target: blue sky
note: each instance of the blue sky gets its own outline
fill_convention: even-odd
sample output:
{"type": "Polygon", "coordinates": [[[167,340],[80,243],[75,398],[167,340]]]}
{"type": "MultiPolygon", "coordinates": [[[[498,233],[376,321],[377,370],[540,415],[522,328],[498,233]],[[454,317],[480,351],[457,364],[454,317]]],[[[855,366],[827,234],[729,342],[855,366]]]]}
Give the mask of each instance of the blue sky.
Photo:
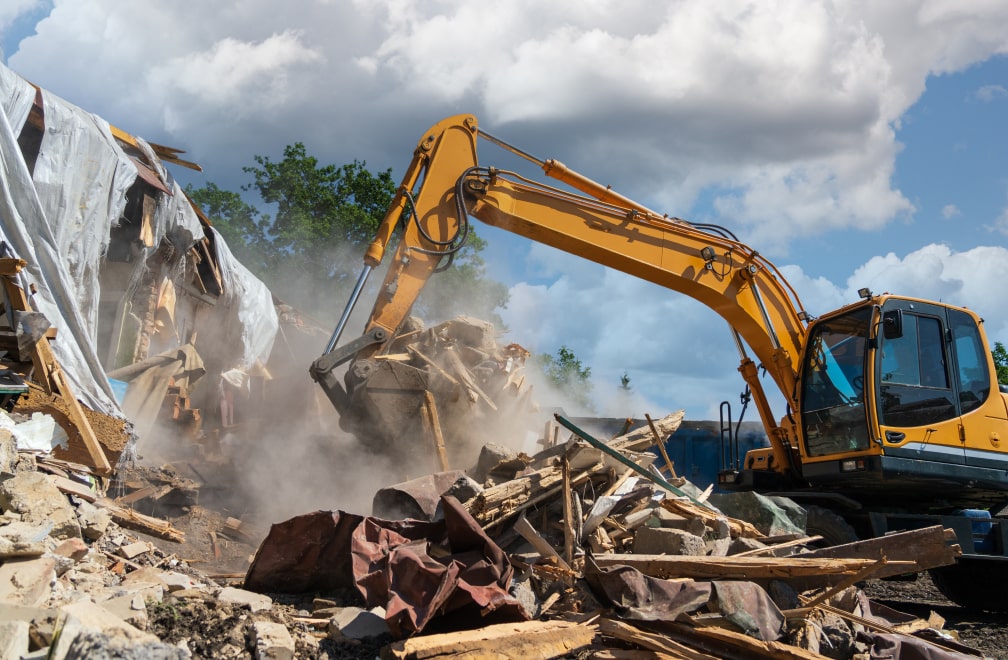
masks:
{"type": "MultiPolygon", "coordinates": [[[[362,161],[400,176],[420,133],[443,116],[472,111],[487,130],[538,156],[552,157],[652,207],[684,218],[726,225],[782,268],[811,312],[821,313],[852,301],[859,286],[952,301],[980,311],[992,339],[1008,343],[1008,310],[1000,296],[1008,271],[1008,133],[1008,3],[962,3],[949,1],[785,0],[772,5],[744,0],[653,2],[643,0],[539,3],[526,0],[490,6],[461,2],[295,1],[279,16],[272,0],[225,3],[181,2],[159,5],[111,0],[18,1],[0,8],[0,40],[10,68],[33,82],[139,136],[183,149],[206,169],[202,176],[176,170],[179,179],[238,189],[255,154],[279,157],[284,146],[300,140],[324,162],[362,161]]],[[[511,286],[512,303],[503,314],[513,340],[541,353],[568,346],[595,374],[599,412],[615,415],[659,415],[683,407],[691,418],[713,417],[722,398],[735,401],[742,384],[725,321],[690,300],[483,226],[491,275],[511,286]],[[635,399],[608,400],[624,371],[630,376],[635,399]]]]}

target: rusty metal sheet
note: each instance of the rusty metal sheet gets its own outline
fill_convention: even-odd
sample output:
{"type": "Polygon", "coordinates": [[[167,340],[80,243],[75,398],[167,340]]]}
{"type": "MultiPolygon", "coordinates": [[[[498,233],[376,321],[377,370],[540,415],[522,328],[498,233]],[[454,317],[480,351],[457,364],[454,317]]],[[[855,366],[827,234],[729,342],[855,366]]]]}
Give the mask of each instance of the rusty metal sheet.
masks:
{"type": "Polygon", "coordinates": [[[441,499],[445,520],[434,523],[414,520],[391,521],[340,512],[315,512],[274,525],[260,547],[246,576],[245,588],[261,592],[300,593],[355,586],[369,607],[384,606],[389,627],[395,637],[407,637],[427,628],[444,630],[526,620],[530,617],[515,598],[508,593],[513,571],[505,553],[490,539],[454,496],[441,499]]]}
{"type": "Polygon", "coordinates": [[[434,520],[442,494],[449,490],[456,481],[466,475],[464,470],[452,470],[423,476],[412,480],[397,484],[378,490],[373,498],[372,513],[380,518],[412,518],[422,520],[434,520]]]}

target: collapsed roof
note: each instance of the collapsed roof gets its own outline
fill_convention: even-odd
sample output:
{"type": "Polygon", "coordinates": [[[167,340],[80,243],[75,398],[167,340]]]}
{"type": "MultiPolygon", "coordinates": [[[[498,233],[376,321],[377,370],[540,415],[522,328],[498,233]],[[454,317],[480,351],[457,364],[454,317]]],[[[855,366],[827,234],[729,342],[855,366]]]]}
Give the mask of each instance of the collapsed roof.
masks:
{"type": "Polygon", "coordinates": [[[99,336],[121,334],[122,327],[100,327],[122,322],[125,304],[144,280],[149,284],[153,263],[160,269],[161,291],[185,292],[202,306],[198,313],[168,310],[178,345],[188,342],[198,332],[212,334],[223,365],[245,369],[267,360],[279,326],[269,289],[235,259],[218,232],[198,212],[165,167],[164,162],[199,168],[178,158],[179,151],[155,145],[111,126],[107,121],[37,87],[0,64],[0,257],[18,257],[28,263],[18,276],[24,289],[32,292],[31,303],[57,330],[52,350],[78,398],[95,411],[123,417],[105,372],[142,358],[154,349],[145,342],[140,350],[118,351],[114,342],[104,351],[99,336]],[[102,269],[117,261],[116,274],[129,281],[121,293],[118,317],[110,321],[99,319],[99,303],[103,302],[102,269]]]}

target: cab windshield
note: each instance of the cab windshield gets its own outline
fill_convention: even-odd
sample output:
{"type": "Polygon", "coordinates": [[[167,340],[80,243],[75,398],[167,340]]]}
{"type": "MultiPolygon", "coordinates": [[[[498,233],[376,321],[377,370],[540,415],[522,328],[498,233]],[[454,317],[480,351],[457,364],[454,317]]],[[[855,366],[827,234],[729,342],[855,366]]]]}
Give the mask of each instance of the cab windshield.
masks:
{"type": "Polygon", "coordinates": [[[864,398],[864,389],[867,345],[872,309],[865,307],[815,326],[811,333],[802,367],[801,414],[807,453],[812,457],[868,449],[870,440],[864,398]]]}

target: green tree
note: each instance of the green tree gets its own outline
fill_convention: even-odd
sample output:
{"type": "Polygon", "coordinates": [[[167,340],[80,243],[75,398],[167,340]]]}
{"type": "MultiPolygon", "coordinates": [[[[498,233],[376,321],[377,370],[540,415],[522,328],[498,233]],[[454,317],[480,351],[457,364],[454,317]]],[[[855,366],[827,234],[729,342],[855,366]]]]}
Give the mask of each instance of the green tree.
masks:
{"type": "Polygon", "coordinates": [[[1008,351],[1001,342],[995,342],[992,352],[996,369],[998,383],[1003,384],[1008,384],[1008,351]]]}
{"type": "MultiPolygon", "coordinates": [[[[253,180],[241,189],[258,193],[264,203],[274,206],[275,214],[271,217],[246,204],[239,194],[223,190],[211,183],[200,189],[187,188],[187,192],[202,207],[237,257],[282,299],[305,311],[325,310],[335,316],[360,271],[364,249],[374,235],[395,195],[396,185],[389,170],[372,174],[360,160],[341,166],[323,165],[299,142],[285,147],[282,159],[275,161],[265,156],[255,155],[253,166],[242,168],[253,180]]],[[[432,323],[464,313],[503,324],[495,310],[508,304],[508,287],[486,277],[485,264],[480,254],[487,244],[470,230],[467,243],[458,251],[449,269],[433,276],[413,311],[432,323]]]]}
{"type": "Polygon", "coordinates": [[[238,193],[222,189],[212,182],[208,182],[204,187],[197,189],[190,184],[185,189],[185,193],[211,220],[214,227],[224,240],[237,259],[254,273],[263,273],[271,259],[272,247],[266,237],[266,227],[268,223],[268,217],[261,217],[257,209],[244,201],[238,193]]]}
{"type": "Polygon", "coordinates": [[[373,175],[360,160],[341,166],[320,164],[317,158],[308,154],[305,144],[298,142],[285,148],[282,160],[275,162],[265,156],[255,155],[256,166],[242,168],[254,181],[242,189],[257,191],[265,203],[275,205],[277,211],[268,226],[267,237],[271,247],[270,284],[288,291],[287,295],[300,304],[318,304],[319,300],[305,300],[305,293],[322,293],[316,285],[338,286],[355,277],[360,265],[359,259],[349,260],[339,255],[362,255],[365,244],[374,236],[395,193],[395,183],[389,170],[373,175]]]}
{"type": "Polygon", "coordinates": [[[561,392],[571,397],[574,403],[589,411],[594,409],[591,400],[592,383],[590,379],[591,369],[583,364],[567,346],[563,345],[558,350],[555,357],[548,354],[540,354],[536,356],[535,361],[540,367],[550,382],[561,392]]]}

